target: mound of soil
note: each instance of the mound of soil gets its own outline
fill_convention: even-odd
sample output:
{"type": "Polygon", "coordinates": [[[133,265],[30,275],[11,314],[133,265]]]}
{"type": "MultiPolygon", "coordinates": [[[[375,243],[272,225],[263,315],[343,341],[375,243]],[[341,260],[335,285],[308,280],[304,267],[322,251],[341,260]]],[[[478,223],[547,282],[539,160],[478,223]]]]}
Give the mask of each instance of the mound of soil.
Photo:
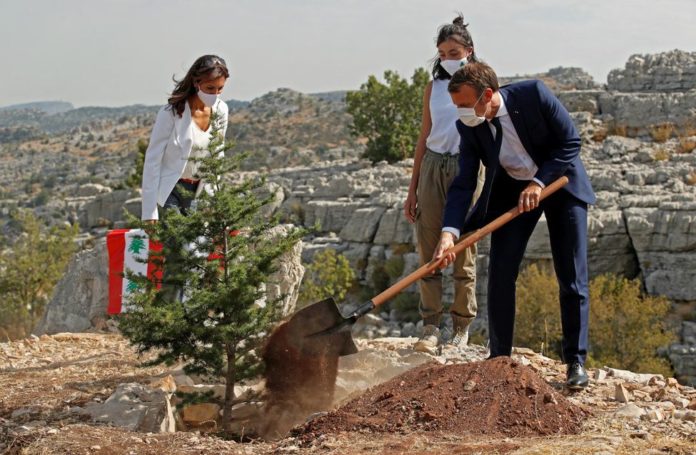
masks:
{"type": "Polygon", "coordinates": [[[294,431],[303,441],[309,441],[322,434],[346,431],[396,432],[427,431],[443,431],[479,435],[529,436],[578,433],[586,412],[573,404],[556,391],[531,369],[508,357],[499,357],[487,361],[450,365],[428,364],[418,367],[375,387],[337,410],[315,419],[294,431]]]}

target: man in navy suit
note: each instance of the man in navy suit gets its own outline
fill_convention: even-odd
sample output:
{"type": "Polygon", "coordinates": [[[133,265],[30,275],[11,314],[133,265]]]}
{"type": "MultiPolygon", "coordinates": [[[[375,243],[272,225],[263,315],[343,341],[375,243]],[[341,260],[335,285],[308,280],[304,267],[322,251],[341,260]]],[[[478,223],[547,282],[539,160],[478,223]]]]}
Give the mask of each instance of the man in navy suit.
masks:
{"type": "MultiPolygon", "coordinates": [[[[440,259],[462,233],[478,228],[516,205],[524,213],[492,234],[489,262],[488,291],[488,308],[491,357],[511,355],[515,312],[515,287],[519,269],[529,238],[543,211],[548,224],[554,267],[559,284],[563,335],[562,354],[567,366],[567,386],[572,389],[584,389],[589,381],[584,367],[588,346],[589,299],[587,261],[587,206],[595,202],[595,196],[580,157],[581,140],[566,109],[541,81],[531,80],[499,87],[495,71],[484,63],[471,63],[462,67],[450,80],[449,92],[459,112],[459,120],[456,125],[461,136],[459,172],[448,192],[440,242],[433,258],[440,259]],[[543,188],[561,176],[568,176],[569,184],[540,203],[539,198],[543,188]],[[486,166],[485,182],[478,203],[470,210],[480,163],[486,166]]],[[[454,260],[454,254],[449,253],[442,262],[444,268],[454,260]]]]}

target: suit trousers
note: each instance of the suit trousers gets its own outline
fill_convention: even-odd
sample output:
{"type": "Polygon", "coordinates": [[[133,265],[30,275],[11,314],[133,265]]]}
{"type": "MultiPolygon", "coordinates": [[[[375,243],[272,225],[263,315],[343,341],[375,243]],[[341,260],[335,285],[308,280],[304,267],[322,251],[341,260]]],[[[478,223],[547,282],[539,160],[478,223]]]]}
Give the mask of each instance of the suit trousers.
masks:
{"type": "MultiPolygon", "coordinates": [[[[584,364],[588,350],[589,304],[587,257],[587,204],[562,189],[543,201],[537,209],[523,214],[492,233],[490,255],[488,283],[488,309],[491,357],[510,355],[512,350],[516,299],[516,282],[521,262],[529,239],[542,213],[546,215],[554,267],[560,290],[559,295],[563,336],[562,353],[564,362],[569,364],[576,362],[584,364]]],[[[499,169],[493,189],[489,212],[493,218],[516,205],[521,191],[530,183],[517,181],[507,176],[504,170],[499,169]]]]}
{"type": "MultiPolygon", "coordinates": [[[[441,235],[443,213],[449,186],[458,173],[458,155],[442,154],[427,150],[421,165],[417,191],[417,205],[416,234],[421,265],[430,262],[441,235]]],[[[476,316],[477,312],[476,289],[476,246],[472,245],[457,256],[453,269],[454,289],[454,301],[450,308],[455,330],[467,328],[476,316]]],[[[442,274],[439,270],[419,281],[420,295],[419,311],[425,324],[439,325],[443,310],[442,297],[443,292],[442,274]]],[[[477,192],[475,199],[479,197],[477,192]]]]}

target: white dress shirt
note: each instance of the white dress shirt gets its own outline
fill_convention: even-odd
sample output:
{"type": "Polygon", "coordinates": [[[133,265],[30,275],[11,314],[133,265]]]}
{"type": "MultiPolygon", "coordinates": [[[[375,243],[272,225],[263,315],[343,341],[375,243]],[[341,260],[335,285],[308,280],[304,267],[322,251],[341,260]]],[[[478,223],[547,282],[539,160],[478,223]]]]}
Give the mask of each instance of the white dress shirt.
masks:
{"type": "MultiPolygon", "coordinates": [[[[507,109],[502,96],[498,93],[500,101],[500,106],[496,115],[500,122],[503,135],[499,155],[499,160],[500,164],[505,170],[509,176],[517,180],[529,181],[533,181],[540,185],[542,189],[546,186],[539,179],[535,178],[538,168],[529,154],[526,150],[519,137],[507,109]]],[[[455,235],[455,239],[460,237],[460,230],[456,228],[447,226],[442,228],[442,232],[449,232],[455,235]]],[[[494,138],[496,137],[497,128],[491,122],[487,120],[490,129],[494,138]]]]}

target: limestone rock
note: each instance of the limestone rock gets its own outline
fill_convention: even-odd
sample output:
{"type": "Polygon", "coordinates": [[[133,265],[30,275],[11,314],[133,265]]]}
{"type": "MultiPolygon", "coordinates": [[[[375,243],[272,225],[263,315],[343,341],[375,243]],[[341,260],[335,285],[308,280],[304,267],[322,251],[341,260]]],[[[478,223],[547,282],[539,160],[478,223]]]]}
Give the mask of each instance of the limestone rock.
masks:
{"type": "Polygon", "coordinates": [[[90,415],[94,421],[126,428],[133,431],[158,433],[175,431],[175,422],[167,392],[160,390],[155,390],[137,383],[120,384],[112,395],[103,403],[89,403],[84,409],[84,413],[90,415]]]}
{"type": "Polygon", "coordinates": [[[79,186],[75,195],[75,196],[80,197],[92,197],[100,194],[107,193],[113,191],[109,187],[102,185],[94,183],[87,183],[79,186]]]}
{"type": "MultiPolygon", "coordinates": [[[[82,207],[79,214],[80,218],[80,225],[84,228],[88,228],[100,226],[124,219],[124,211],[125,203],[132,198],[132,194],[130,190],[116,190],[111,192],[99,195],[82,207]]],[[[141,213],[133,213],[138,217],[141,213]]]]}
{"type": "Polygon", "coordinates": [[[66,273],[56,286],[52,298],[48,304],[41,320],[33,332],[37,334],[53,334],[61,332],[82,332],[92,327],[94,319],[105,316],[108,299],[108,255],[106,249],[106,242],[102,239],[91,249],[78,253],[69,264],[66,273]]]}
{"type": "Polygon", "coordinates": [[[636,54],[631,56],[625,65],[624,69],[617,69],[610,72],[608,76],[608,89],[624,92],[668,92],[692,90],[696,85],[696,52],[686,52],[677,50],[655,54],[636,54]]]}
{"type": "Polygon", "coordinates": [[[220,406],[214,403],[200,403],[186,406],[182,409],[180,414],[183,421],[186,425],[192,427],[211,426],[215,426],[219,418],[220,406]]]}
{"type": "Polygon", "coordinates": [[[631,401],[632,399],[630,392],[629,392],[623,384],[617,384],[615,387],[615,397],[616,401],[623,403],[627,403],[631,401]]]}
{"type": "Polygon", "coordinates": [[[647,384],[655,378],[660,379],[664,379],[662,375],[654,374],[650,374],[634,373],[630,371],[613,368],[605,367],[604,369],[608,372],[609,376],[610,376],[629,382],[647,384]]]}
{"type": "Polygon", "coordinates": [[[380,207],[371,207],[367,208],[360,208],[354,211],[348,222],[340,232],[339,236],[345,240],[357,242],[373,242],[377,229],[385,209],[380,207]]]}
{"type": "Polygon", "coordinates": [[[618,409],[614,413],[614,415],[622,417],[626,417],[631,418],[638,419],[645,414],[645,410],[638,406],[633,403],[629,403],[624,406],[618,409]]]}

